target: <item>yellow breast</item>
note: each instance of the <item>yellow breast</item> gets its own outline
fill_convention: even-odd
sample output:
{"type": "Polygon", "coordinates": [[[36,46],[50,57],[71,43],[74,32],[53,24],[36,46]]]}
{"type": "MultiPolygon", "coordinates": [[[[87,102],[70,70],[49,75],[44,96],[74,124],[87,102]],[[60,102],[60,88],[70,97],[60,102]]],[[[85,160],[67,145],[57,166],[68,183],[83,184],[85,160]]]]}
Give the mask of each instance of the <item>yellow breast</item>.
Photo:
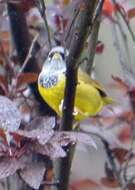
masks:
{"type": "MultiPolygon", "coordinates": [[[[104,99],[101,95],[99,91],[100,88],[101,91],[102,87],[96,82],[92,82],[96,84],[95,85],[91,83],[91,81],[92,79],[89,80],[86,76],[87,76],[86,74],[84,78],[83,79],[82,72],[79,71],[78,78],[78,82],[76,90],[75,104],[74,109],[74,115],[76,120],[82,120],[86,118],[87,117],[96,115],[102,108],[104,105],[104,99]],[[99,85],[99,89],[98,88],[99,85]]],[[[42,84],[38,83],[38,88],[40,93],[43,98],[57,113],[57,114],[61,116],[62,114],[62,105],[64,97],[65,77],[65,75],[61,74],[57,83],[53,86],[49,88],[46,88],[40,85],[42,84]]]]}
{"type": "Polygon", "coordinates": [[[59,80],[57,84],[49,88],[47,88],[43,87],[38,81],[38,89],[40,93],[43,98],[48,104],[51,107],[55,110],[58,115],[62,114],[61,113],[61,109],[60,111],[59,107],[61,103],[62,98],[63,100],[64,94],[65,78],[64,76],[61,76],[61,80],[59,80]]]}

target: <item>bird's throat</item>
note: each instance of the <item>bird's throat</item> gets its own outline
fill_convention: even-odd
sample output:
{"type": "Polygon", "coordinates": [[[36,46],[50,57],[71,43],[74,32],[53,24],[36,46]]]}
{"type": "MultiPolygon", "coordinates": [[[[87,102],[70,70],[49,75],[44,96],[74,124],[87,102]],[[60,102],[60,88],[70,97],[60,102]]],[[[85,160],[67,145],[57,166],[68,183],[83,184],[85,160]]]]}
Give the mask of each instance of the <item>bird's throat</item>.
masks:
{"type": "Polygon", "coordinates": [[[52,88],[52,87],[57,85],[58,80],[58,76],[56,75],[52,75],[54,74],[50,75],[41,75],[39,78],[39,82],[42,87],[47,88],[52,88]]]}

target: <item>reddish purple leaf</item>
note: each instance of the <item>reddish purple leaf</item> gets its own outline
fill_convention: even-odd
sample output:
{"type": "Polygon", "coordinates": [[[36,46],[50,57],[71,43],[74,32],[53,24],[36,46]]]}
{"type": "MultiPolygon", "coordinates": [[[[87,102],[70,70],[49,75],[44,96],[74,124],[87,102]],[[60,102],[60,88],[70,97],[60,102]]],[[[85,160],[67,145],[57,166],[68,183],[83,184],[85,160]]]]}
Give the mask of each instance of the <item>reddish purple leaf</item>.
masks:
{"type": "Polygon", "coordinates": [[[4,156],[9,154],[9,149],[4,143],[0,143],[0,157],[4,156]]]}
{"type": "Polygon", "coordinates": [[[37,129],[29,131],[23,130],[19,130],[15,133],[21,136],[25,137],[32,140],[36,140],[42,145],[46,144],[52,136],[54,132],[55,131],[48,129],[50,130],[43,128],[45,129],[37,129]]]}
{"type": "Polygon", "coordinates": [[[10,157],[6,157],[0,158],[0,179],[7,177],[14,174],[18,169],[23,169],[29,161],[30,157],[27,155],[23,155],[22,157],[18,158],[10,157]]]}
{"type": "Polygon", "coordinates": [[[104,50],[104,44],[100,41],[99,41],[96,46],[96,53],[98,54],[102,54],[104,50]]]}
{"type": "Polygon", "coordinates": [[[135,183],[132,183],[128,185],[127,190],[135,190],[135,183]]]}
{"type": "Polygon", "coordinates": [[[131,139],[132,133],[130,125],[126,124],[125,125],[119,132],[118,137],[119,139],[122,143],[126,143],[130,141],[131,139]]]}
{"type": "Polygon", "coordinates": [[[0,86],[6,96],[8,93],[8,84],[6,78],[4,76],[0,75],[0,86]]]}
{"type": "Polygon", "coordinates": [[[129,92],[128,90],[131,100],[135,102],[135,87],[131,87],[133,88],[129,89],[129,92]]]}
{"type": "Polygon", "coordinates": [[[19,1],[17,0],[12,0],[12,3],[16,5],[16,8],[20,11],[24,12],[24,13],[29,11],[31,8],[36,7],[37,3],[37,1],[35,0],[28,0],[30,1],[24,0],[19,1]]]}
{"type": "Polygon", "coordinates": [[[36,140],[40,143],[39,144],[43,145],[47,143],[52,136],[53,136],[54,132],[53,128],[55,123],[53,122],[55,122],[53,117],[38,117],[32,121],[27,127],[28,130],[19,130],[14,133],[15,134],[20,136],[25,137],[32,140],[36,140]]]}
{"type": "Polygon", "coordinates": [[[68,19],[64,18],[60,15],[55,15],[54,20],[55,23],[58,31],[60,31],[66,28],[66,27],[68,23],[68,19]]]}
{"type": "Polygon", "coordinates": [[[135,8],[131,8],[130,10],[129,8],[127,15],[128,13],[128,18],[130,19],[135,17],[135,8]]]}
{"type": "Polygon", "coordinates": [[[19,128],[21,120],[21,115],[19,111],[14,102],[9,99],[8,98],[4,96],[0,96],[0,127],[5,130],[9,132],[15,131],[19,128]]]}
{"type": "Polygon", "coordinates": [[[93,189],[97,188],[100,189],[100,185],[95,181],[91,179],[83,179],[81,180],[75,181],[70,184],[70,190],[78,190],[89,189],[93,189]]]}
{"type": "Polygon", "coordinates": [[[28,130],[39,129],[39,128],[42,129],[44,128],[53,129],[55,125],[55,118],[53,117],[49,117],[45,116],[47,117],[39,116],[41,117],[37,117],[30,122],[28,126],[26,126],[28,130]]]}
{"type": "Polygon", "coordinates": [[[20,86],[28,84],[32,83],[37,82],[38,76],[38,74],[36,73],[21,73],[18,78],[17,81],[17,88],[22,87],[20,86]]]}
{"type": "Polygon", "coordinates": [[[106,177],[102,178],[101,177],[101,181],[100,179],[102,185],[104,185],[106,187],[111,188],[115,188],[119,187],[119,185],[118,181],[114,179],[115,180],[111,180],[106,177]]]}
{"type": "Polygon", "coordinates": [[[113,76],[112,74],[112,78],[118,87],[120,89],[125,91],[126,93],[129,89],[128,83],[127,85],[126,82],[122,79],[116,76],[113,76]]]}
{"type": "Polygon", "coordinates": [[[39,187],[41,184],[42,183],[45,171],[46,170],[45,167],[44,163],[35,163],[33,162],[30,164],[22,170],[20,171],[20,175],[25,182],[31,187],[35,189],[39,189],[39,187]]]}
{"type": "Polygon", "coordinates": [[[64,132],[55,132],[55,134],[52,138],[51,140],[52,142],[56,142],[60,144],[62,145],[60,146],[66,146],[70,143],[76,143],[78,142],[86,144],[95,147],[93,148],[97,148],[97,147],[94,141],[90,136],[91,135],[88,135],[82,132],[68,132],[62,131],[64,132]]]}
{"type": "MultiPolygon", "coordinates": [[[[121,165],[126,159],[127,154],[128,156],[129,150],[128,149],[120,148],[116,148],[112,149],[112,151],[115,157],[119,162],[121,165]]],[[[132,155],[130,156],[133,156],[133,152],[132,155]]]]}
{"type": "Polygon", "coordinates": [[[66,155],[66,154],[62,147],[58,144],[54,144],[48,143],[45,145],[44,146],[38,143],[34,143],[36,144],[32,144],[30,147],[32,150],[33,151],[37,153],[39,153],[43,155],[46,155],[53,159],[56,158],[65,157],[66,155]]]}

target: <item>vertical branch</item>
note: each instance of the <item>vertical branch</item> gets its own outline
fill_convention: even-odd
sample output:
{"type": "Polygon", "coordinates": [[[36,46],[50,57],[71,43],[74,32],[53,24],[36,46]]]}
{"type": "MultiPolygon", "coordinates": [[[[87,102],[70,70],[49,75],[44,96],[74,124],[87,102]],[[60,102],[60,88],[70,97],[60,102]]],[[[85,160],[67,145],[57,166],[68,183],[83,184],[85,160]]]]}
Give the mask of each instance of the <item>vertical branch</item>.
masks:
{"type": "Polygon", "coordinates": [[[65,36],[65,39],[64,39],[66,43],[66,47],[70,47],[70,46],[72,35],[71,35],[73,31],[72,32],[74,24],[78,15],[80,11],[79,12],[79,8],[77,8],[74,12],[74,14],[69,26],[67,32],[65,36]]]}
{"type": "Polygon", "coordinates": [[[124,186],[123,185],[119,170],[117,167],[117,165],[116,165],[113,153],[109,146],[108,142],[105,140],[101,139],[104,146],[107,157],[112,170],[115,176],[115,177],[118,181],[120,187],[124,186]]]}
{"type": "Polygon", "coordinates": [[[91,73],[94,60],[96,47],[98,36],[100,24],[100,21],[98,20],[96,20],[93,26],[89,41],[89,53],[88,51],[89,55],[88,60],[86,67],[86,72],[90,75],[91,73]]]}
{"type": "Polygon", "coordinates": [[[126,17],[126,14],[123,12],[121,7],[119,7],[119,4],[117,4],[116,0],[112,0],[113,4],[117,7],[118,7],[118,9],[115,13],[115,15],[117,19],[117,23],[113,23],[114,29],[114,42],[118,53],[121,66],[124,76],[125,79],[128,84],[134,85],[134,71],[132,67],[132,62],[130,53],[129,48],[128,39],[127,41],[127,36],[123,28],[120,18],[122,18],[122,21],[125,23],[133,41],[135,40],[135,37],[133,32],[126,17]],[[119,37],[118,32],[120,32],[123,45],[123,46],[121,45],[119,37]]]}
{"type": "Polygon", "coordinates": [[[129,22],[126,17],[125,10],[123,14],[123,11],[119,5],[116,1],[117,0],[112,0],[113,3],[117,8],[118,6],[117,10],[121,16],[126,25],[129,32],[133,41],[135,42],[135,36],[134,32],[133,32],[129,22]]]}
{"type": "MultiPolygon", "coordinates": [[[[79,6],[80,11],[76,19],[73,30],[72,39],[70,44],[69,55],[66,61],[67,63],[66,81],[64,97],[63,112],[62,122],[61,126],[61,130],[65,130],[68,131],[72,130],[74,116],[73,116],[75,97],[77,81],[77,74],[78,60],[81,53],[87,37],[90,27],[92,27],[92,20],[95,7],[97,1],[93,0],[89,1],[90,0],[82,0],[79,6]]],[[[67,155],[66,157],[61,159],[60,162],[59,169],[59,173],[60,189],[63,190],[68,190],[68,187],[70,172],[72,152],[71,146],[67,147],[68,151],[67,155]]]]}
{"type": "Polygon", "coordinates": [[[62,130],[71,130],[72,128],[73,114],[74,101],[75,97],[75,93],[77,82],[77,74],[78,60],[81,53],[83,49],[84,44],[87,37],[88,31],[92,24],[92,18],[96,2],[94,0],[90,2],[88,1],[90,0],[84,0],[80,5],[80,13],[77,18],[76,21],[73,31],[73,33],[69,51],[69,55],[66,61],[67,65],[66,80],[65,94],[63,108],[62,128],[62,130]]]}
{"type": "MultiPolygon", "coordinates": [[[[25,14],[19,10],[15,4],[9,3],[7,4],[9,19],[10,19],[10,23],[12,34],[13,39],[15,47],[16,48],[20,63],[20,64],[24,64],[23,63],[27,55],[27,53],[31,44],[31,42],[30,38],[26,21],[25,14]]],[[[33,66],[35,65],[35,70],[38,69],[38,70],[40,69],[36,67],[38,66],[35,64],[33,64],[33,66]]]]}
{"type": "Polygon", "coordinates": [[[132,66],[130,62],[129,47],[128,49],[127,37],[125,33],[126,32],[124,32],[119,20],[119,16],[120,15],[116,14],[117,20],[117,24],[115,23],[113,23],[113,30],[114,30],[113,32],[114,44],[117,50],[118,55],[120,63],[123,73],[124,78],[127,83],[128,84],[132,84],[132,80],[134,80],[131,78],[134,78],[134,72],[132,68],[132,66]],[[118,30],[117,30],[118,28],[121,35],[122,41],[124,45],[122,46],[121,47],[120,40],[118,34],[118,30]]]}
{"type": "Polygon", "coordinates": [[[91,34],[89,40],[89,55],[88,62],[86,66],[86,71],[89,75],[91,74],[93,62],[94,60],[96,47],[98,36],[100,26],[101,18],[102,9],[104,2],[104,0],[100,0],[97,6],[95,14],[93,21],[93,24],[91,34]]]}
{"type": "Polygon", "coordinates": [[[47,32],[48,38],[49,49],[51,50],[52,47],[51,40],[50,32],[47,20],[46,15],[46,8],[44,0],[40,0],[39,9],[39,11],[44,21],[47,32]]]}
{"type": "MultiPolygon", "coordinates": [[[[8,3],[7,6],[10,23],[11,28],[12,36],[19,60],[21,66],[23,64],[29,52],[29,51],[31,44],[30,34],[29,33],[25,15],[22,11],[17,8],[16,4],[12,3],[8,3]]],[[[43,100],[39,94],[36,83],[34,83],[30,85],[30,87],[36,99],[39,103],[40,111],[42,114],[54,114],[54,112],[49,107],[43,100]]],[[[35,58],[33,54],[29,59],[27,63],[23,69],[23,72],[34,72],[36,73],[40,71],[36,58],[35,58]]],[[[34,47],[33,47],[34,49],[36,48],[34,47]]],[[[36,47],[36,44],[35,45],[36,47]]]]}

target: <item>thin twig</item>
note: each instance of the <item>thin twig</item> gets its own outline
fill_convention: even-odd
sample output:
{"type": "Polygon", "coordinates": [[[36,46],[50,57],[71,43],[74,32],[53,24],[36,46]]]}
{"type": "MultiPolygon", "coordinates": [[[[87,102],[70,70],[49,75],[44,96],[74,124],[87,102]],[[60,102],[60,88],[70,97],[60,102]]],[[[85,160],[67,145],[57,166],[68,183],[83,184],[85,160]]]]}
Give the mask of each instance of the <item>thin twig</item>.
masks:
{"type": "MultiPolygon", "coordinates": [[[[127,37],[124,31],[120,21],[119,22],[120,16],[121,16],[126,24],[128,25],[131,30],[131,28],[127,20],[125,17],[125,15],[119,7],[118,9],[115,13],[115,15],[117,19],[117,24],[113,23],[114,29],[114,36],[113,34],[115,42],[115,43],[119,57],[120,63],[123,71],[124,77],[127,83],[131,85],[134,85],[134,71],[132,67],[131,66],[132,63],[131,62],[130,54],[127,40],[127,37]],[[121,34],[122,40],[122,41],[124,45],[125,51],[123,52],[121,48],[122,48],[121,46],[117,32],[117,27],[116,29],[117,25],[121,34]]],[[[116,0],[113,0],[114,5],[118,6],[117,5],[116,0]]],[[[135,39],[135,38],[131,33],[133,40],[135,39]]]]}
{"type": "Polygon", "coordinates": [[[117,180],[118,180],[119,185],[121,188],[123,184],[122,181],[120,173],[120,170],[118,169],[117,168],[114,158],[113,152],[111,150],[109,145],[107,141],[102,141],[104,145],[107,157],[110,164],[113,172],[116,179],[117,180]]]}
{"type": "MultiPolygon", "coordinates": [[[[131,34],[132,39],[135,43],[135,36],[134,32],[133,32],[129,22],[125,17],[125,15],[121,9],[120,6],[117,10],[121,16],[125,23],[128,29],[130,34],[131,34]]],[[[117,3],[116,0],[112,0],[115,6],[116,5],[117,7],[117,3]]]]}
{"type": "Polygon", "coordinates": [[[104,1],[105,0],[100,0],[95,11],[95,12],[93,20],[93,24],[91,34],[89,38],[89,53],[88,64],[86,66],[86,72],[90,75],[92,71],[92,67],[95,55],[96,46],[98,37],[99,30],[100,26],[101,18],[102,9],[104,1]]]}
{"type": "Polygon", "coordinates": [[[104,0],[99,0],[98,4],[97,4],[93,18],[93,23],[97,21],[96,20],[100,19],[98,18],[101,17],[102,7],[103,9],[104,0]]]}
{"type": "Polygon", "coordinates": [[[21,67],[18,73],[18,75],[23,72],[23,71],[27,64],[29,60],[32,56],[32,52],[35,44],[39,36],[39,34],[37,34],[32,41],[32,42],[27,55],[24,62],[21,67]]]}
{"type": "Polygon", "coordinates": [[[65,38],[65,43],[67,41],[70,35],[71,31],[72,28],[79,13],[80,9],[76,9],[74,13],[74,15],[69,27],[69,29],[67,31],[65,38]]]}
{"type": "Polygon", "coordinates": [[[60,16],[59,19],[60,19],[61,27],[61,31],[62,39],[61,43],[64,48],[64,53],[66,58],[66,45],[65,36],[64,38],[65,33],[64,20],[63,16],[60,16]]]}
{"type": "Polygon", "coordinates": [[[39,9],[39,13],[40,11],[41,17],[43,18],[45,25],[45,29],[47,30],[48,40],[49,47],[50,51],[52,47],[51,41],[51,37],[48,23],[46,15],[46,6],[44,0],[40,0],[40,3],[38,7],[39,9]]]}
{"type": "MultiPolygon", "coordinates": [[[[116,27],[118,26],[121,32],[124,30],[121,30],[121,26],[118,21],[117,25],[113,23],[114,29],[113,27],[114,31],[113,34],[114,40],[114,44],[117,50],[118,55],[121,66],[124,76],[125,80],[127,83],[128,84],[129,84],[133,81],[131,81],[133,77],[134,79],[134,74],[132,68],[131,69],[128,62],[128,58],[126,56],[127,54],[126,53],[128,52],[124,53],[123,52],[121,48],[120,42],[118,36],[116,27]]],[[[125,42],[125,33],[122,33],[123,40],[125,45],[127,46],[127,42],[125,42]]],[[[117,14],[116,16],[118,16],[117,14]]]]}
{"type": "Polygon", "coordinates": [[[105,138],[99,134],[95,132],[91,132],[87,131],[81,129],[82,132],[88,134],[93,135],[100,139],[104,146],[106,155],[107,155],[108,160],[112,170],[115,177],[118,181],[120,187],[124,186],[123,185],[120,173],[120,171],[121,170],[117,169],[117,167],[114,157],[113,153],[110,148],[109,144],[105,138]]]}
{"type": "Polygon", "coordinates": [[[128,153],[128,156],[125,162],[125,166],[122,168],[123,174],[123,178],[127,184],[128,181],[127,176],[127,171],[129,167],[129,164],[131,160],[132,147],[131,147],[128,153]]]}
{"type": "Polygon", "coordinates": [[[10,75],[11,73],[15,74],[12,64],[12,62],[7,55],[4,49],[4,48],[1,38],[0,41],[0,50],[5,62],[5,70],[7,77],[9,73],[8,73],[10,69],[10,75]]]}
{"type": "Polygon", "coordinates": [[[135,179],[135,174],[129,179],[128,180],[123,186],[121,189],[122,190],[127,190],[128,186],[133,183],[133,182],[135,179]]]}
{"type": "Polygon", "coordinates": [[[52,186],[58,186],[59,182],[60,181],[43,181],[42,183],[43,185],[52,186]]]}

